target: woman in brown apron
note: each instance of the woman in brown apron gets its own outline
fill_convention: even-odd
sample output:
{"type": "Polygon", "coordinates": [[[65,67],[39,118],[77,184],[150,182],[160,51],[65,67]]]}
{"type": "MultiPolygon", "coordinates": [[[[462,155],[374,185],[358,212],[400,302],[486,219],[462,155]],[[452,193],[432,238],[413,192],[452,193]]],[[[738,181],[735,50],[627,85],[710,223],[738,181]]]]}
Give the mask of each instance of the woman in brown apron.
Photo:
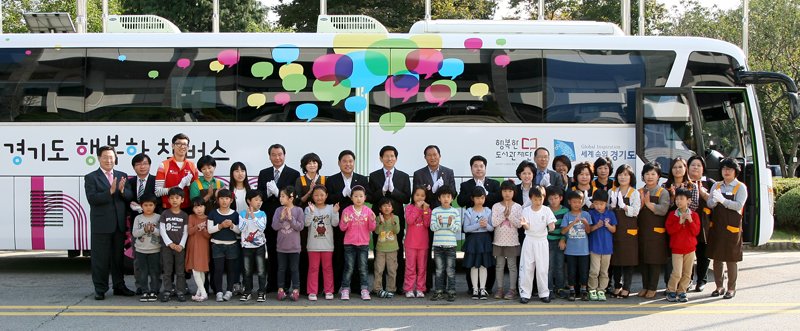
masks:
{"type": "MultiPolygon", "coordinates": [[[[307,153],[301,159],[301,170],[304,174],[298,178],[295,183],[296,198],[294,202],[295,205],[305,210],[309,205],[309,203],[313,203],[311,196],[313,191],[313,187],[317,185],[325,185],[326,181],[325,176],[318,175],[323,165],[317,153],[307,153]]],[[[306,247],[308,238],[308,228],[303,228],[300,233],[301,245],[301,250],[299,264],[300,284],[306,284],[307,284],[308,270],[309,262],[306,247]]],[[[300,289],[301,294],[307,295],[307,287],[303,285],[300,289]]],[[[319,274],[320,280],[323,275],[319,274]]]]}
{"type": "Polygon", "coordinates": [[[707,274],[710,263],[710,259],[706,256],[707,248],[707,238],[711,216],[711,210],[707,205],[707,201],[710,195],[709,193],[716,182],[712,179],[705,177],[705,162],[703,158],[699,156],[692,156],[688,161],[689,169],[688,174],[691,181],[697,184],[699,191],[698,207],[697,210],[701,223],[700,232],[697,237],[696,256],[697,261],[695,271],[697,277],[695,291],[699,293],[703,291],[707,282],[708,274],[707,274]]]}
{"type": "Polygon", "coordinates": [[[643,289],[638,295],[650,299],[655,297],[660,273],[663,267],[667,262],[669,254],[668,238],[665,227],[666,215],[669,209],[670,197],[668,191],[658,185],[661,169],[659,163],[651,162],[644,165],[642,172],[642,176],[646,186],[640,190],[639,194],[643,205],[638,215],[639,259],[641,266],[643,289]]]}
{"type": "MultiPolygon", "coordinates": [[[[688,170],[688,164],[686,160],[680,157],[677,157],[671,161],[667,181],[661,185],[670,193],[670,202],[669,213],[677,209],[674,203],[676,189],[683,188],[691,191],[691,197],[688,207],[692,212],[697,212],[699,204],[699,191],[698,186],[694,182],[690,180],[687,174],[688,170]]],[[[665,286],[667,286],[673,270],[671,253],[664,269],[664,273],[663,278],[665,286]]]]}
{"type": "Polygon", "coordinates": [[[736,179],[741,171],[738,163],[733,158],[724,158],[720,163],[723,180],[714,186],[708,201],[708,205],[712,210],[708,241],[707,256],[714,260],[714,274],[716,286],[716,290],[712,293],[712,297],[716,297],[724,293],[724,299],[730,299],[735,296],[738,267],[737,263],[743,259],[743,246],[741,229],[742,225],[742,212],[747,196],[747,187],[736,179]],[[723,262],[725,262],[728,272],[727,293],[723,285],[723,262]]]}
{"type": "Polygon", "coordinates": [[[612,266],[615,290],[611,296],[623,299],[629,296],[634,266],[639,265],[638,246],[638,222],[637,218],[641,205],[640,195],[636,191],[635,187],[636,183],[635,174],[631,166],[624,164],[616,169],[614,184],[615,189],[610,192],[611,201],[610,208],[614,210],[617,221],[617,230],[613,235],[613,252],[610,264],[612,266]]]}

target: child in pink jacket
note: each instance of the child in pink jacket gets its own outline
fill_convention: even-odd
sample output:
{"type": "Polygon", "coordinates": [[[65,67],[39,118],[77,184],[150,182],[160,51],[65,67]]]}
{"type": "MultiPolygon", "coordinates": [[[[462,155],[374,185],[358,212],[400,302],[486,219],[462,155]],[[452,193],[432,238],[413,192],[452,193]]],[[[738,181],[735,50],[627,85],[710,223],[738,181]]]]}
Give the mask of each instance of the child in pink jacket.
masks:
{"type": "Polygon", "coordinates": [[[414,188],[413,198],[413,203],[406,206],[405,212],[407,227],[406,237],[404,243],[406,258],[406,264],[404,285],[404,289],[407,298],[411,298],[415,297],[414,289],[416,284],[416,298],[424,298],[426,289],[426,269],[429,252],[429,232],[431,213],[430,206],[425,202],[427,190],[423,187],[419,186],[414,188]]]}
{"type": "Polygon", "coordinates": [[[358,267],[360,275],[361,289],[361,296],[363,300],[371,300],[368,287],[368,253],[371,234],[377,226],[376,217],[372,210],[363,206],[366,199],[366,192],[363,186],[357,185],[351,189],[351,198],[354,204],[349,206],[343,211],[339,226],[341,230],[345,232],[344,241],[345,263],[341,289],[341,300],[349,300],[351,279],[356,260],[358,256],[358,267]]]}

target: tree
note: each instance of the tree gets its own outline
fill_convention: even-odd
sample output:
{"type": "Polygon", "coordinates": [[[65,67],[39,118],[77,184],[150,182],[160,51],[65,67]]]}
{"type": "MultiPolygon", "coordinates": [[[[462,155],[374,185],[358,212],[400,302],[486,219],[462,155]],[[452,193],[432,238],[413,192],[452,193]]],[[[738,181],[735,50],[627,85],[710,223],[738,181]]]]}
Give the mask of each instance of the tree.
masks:
{"type": "MultiPolygon", "coordinates": [[[[328,13],[334,15],[339,14],[354,15],[358,14],[370,16],[378,20],[391,32],[407,32],[413,23],[424,19],[424,1],[412,0],[329,0],[328,4],[328,13]]],[[[495,1],[489,0],[432,0],[431,10],[433,19],[488,19],[493,15],[496,5],[495,1]]],[[[319,8],[319,0],[295,0],[289,3],[282,3],[273,9],[280,15],[279,24],[285,28],[295,29],[301,32],[312,32],[316,31],[319,8]]]]}
{"type": "MultiPolygon", "coordinates": [[[[3,29],[4,33],[26,33],[30,32],[22,16],[23,13],[50,12],[68,12],[73,20],[76,18],[76,0],[10,0],[8,1],[3,1],[3,29]]],[[[102,32],[102,0],[87,0],[87,32],[102,32]]],[[[109,0],[109,14],[120,14],[120,9],[119,4],[120,0],[109,0]]]]}
{"type": "MultiPolygon", "coordinates": [[[[183,32],[212,32],[212,20],[213,4],[212,0],[196,0],[192,1],[178,0],[119,0],[125,14],[149,14],[161,16],[169,20],[178,26],[183,32]]],[[[220,20],[220,32],[265,32],[274,30],[267,20],[268,8],[256,0],[219,0],[220,20]]]]}
{"type": "MultiPolygon", "coordinates": [[[[582,20],[611,22],[621,25],[621,0],[545,0],[545,19],[552,20],[582,20]]],[[[660,23],[664,21],[668,12],[664,5],[654,0],[646,0],[645,7],[646,34],[654,34],[659,32],[660,23]]],[[[511,0],[510,4],[515,10],[515,15],[508,18],[538,19],[538,0],[511,0]]],[[[633,0],[631,11],[631,34],[637,34],[639,29],[638,16],[639,9],[637,0],[633,0]]]]}

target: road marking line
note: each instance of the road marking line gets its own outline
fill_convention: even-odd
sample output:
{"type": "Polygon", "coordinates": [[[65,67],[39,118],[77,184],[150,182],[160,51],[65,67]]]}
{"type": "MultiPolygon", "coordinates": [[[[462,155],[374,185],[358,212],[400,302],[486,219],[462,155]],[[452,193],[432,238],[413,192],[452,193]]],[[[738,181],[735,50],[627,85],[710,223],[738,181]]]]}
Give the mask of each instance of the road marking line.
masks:
{"type": "MultiPolygon", "coordinates": [[[[529,311],[525,312],[515,311],[498,311],[494,312],[378,312],[372,313],[366,312],[360,313],[356,312],[348,313],[176,313],[123,312],[62,312],[59,316],[115,316],[120,317],[124,316],[173,317],[257,317],[374,317],[397,316],[518,316],[541,315],[575,315],[577,312],[551,311],[529,311]]],[[[641,315],[664,314],[689,315],[724,314],[800,314],[800,310],[713,310],[705,311],[676,310],[672,311],[581,311],[580,314],[599,315],[641,315]]]]}
{"type": "Polygon", "coordinates": [[[0,316],[54,316],[59,314],[59,312],[0,312],[0,316]]]}

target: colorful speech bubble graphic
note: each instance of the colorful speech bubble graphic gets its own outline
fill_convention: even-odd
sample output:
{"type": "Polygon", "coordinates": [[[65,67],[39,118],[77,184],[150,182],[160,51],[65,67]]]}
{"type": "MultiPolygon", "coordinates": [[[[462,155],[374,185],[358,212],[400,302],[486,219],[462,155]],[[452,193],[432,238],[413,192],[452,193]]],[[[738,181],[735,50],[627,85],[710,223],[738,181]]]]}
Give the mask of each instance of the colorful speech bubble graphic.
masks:
{"type": "Polygon", "coordinates": [[[453,58],[449,58],[443,60],[440,67],[438,71],[441,76],[446,77],[450,77],[451,80],[462,74],[464,71],[464,63],[461,59],[453,58]]]}
{"type": "Polygon", "coordinates": [[[485,95],[489,93],[489,87],[487,84],[483,83],[474,83],[470,88],[470,94],[479,98],[483,98],[485,95]]]}
{"type": "Polygon", "coordinates": [[[236,50],[226,50],[219,53],[217,59],[221,65],[227,65],[229,68],[238,63],[240,59],[240,53],[236,50]]]}
{"type": "Polygon", "coordinates": [[[365,97],[359,96],[353,96],[345,99],[345,109],[349,112],[354,112],[357,114],[366,109],[367,107],[367,101],[365,97]]]}
{"type": "Polygon", "coordinates": [[[159,75],[159,72],[155,70],[152,70],[148,72],[148,77],[152,79],[156,79],[159,75]]]}
{"type": "Polygon", "coordinates": [[[305,76],[301,74],[293,74],[287,76],[283,79],[282,84],[283,88],[288,91],[295,91],[295,94],[307,87],[307,80],[305,76]]]}
{"type": "Polygon", "coordinates": [[[369,93],[374,87],[383,83],[387,78],[389,67],[388,59],[382,53],[367,51],[359,51],[347,55],[353,62],[352,72],[346,80],[342,81],[342,85],[352,88],[364,88],[363,94],[369,93]]]}
{"type": "Polygon", "coordinates": [[[317,79],[323,81],[333,81],[338,85],[341,80],[346,79],[352,71],[352,61],[344,55],[340,54],[328,54],[320,57],[315,60],[312,67],[312,72],[317,79]],[[337,65],[342,58],[346,58],[343,64],[349,63],[349,71],[345,70],[346,71],[344,76],[337,76],[337,65]]]}
{"type": "Polygon", "coordinates": [[[389,97],[397,99],[402,98],[404,102],[408,101],[412,96],[416,96],[419,91],[419,80],[417,75],[409,73],[389,77],[386,81],[385,86],[385,90],[389,97]]]}
{"type": "Polygon", "coordinates": [[[273,59],[277,62],[282,63],[290,64],[295,61],[299,58],[299,49],[297,46],[289,44],[280,45],[273,49],[272,54],[273,59]]]}
{"type": "Polygon", "coordinates": [[[299,105],[296,109],[296,115],[298,119],[303,119],[309,122],[313,119],[318,116],[318,106],[314,104],[310,103],[304,103],[299,105]]]}
{"type": "Polygon", "coordinates": [[[509,63],[510,65],[510,57],[507,55],[497,55],[494,60],[495,64],[501,66],[506,67],[509,63]]]}
{"type": "Polygon", "coordinates": [[[274,99],[275,103],[279,104],[283,106],[290,102],[291,98],[290,94],[286,93],[280,93],[275,95],[274,99]]]}
{"type": "Polygon", "coordinates": [[[184,69],[188,68],[191,64],[191,62],[190,60],[185,58],[182,58],[177,61],[177,66],[180,68],[184,69]]]}
{"type": "Polygon", "coordinates": [[[62,47],[61,45],[55,45],[54,48],[58,51],[60,51],[62,47]]]}
{"type": "Polygon", "coordinates": [[[483,45],[483,41],[479,38],[469,38],[464,41],[464,46],[465,48],[473,50],[473,52],[475,52],[479,49],[481,49],[483,45]]]}
{"type": "Polygon", "coordinates": [[[264,80],[271,75],[274,71],[274,65],[269,62],[257,62],[251,66],[251,74],[255,77],[260,77],[264,80]]]}
{"type": "Polygon", "coordinates": [[[28,55],[32,54],[32,51],[31,50],[27,50],[26,49],[25,54],[28,55]]]}
{"type": "Polygon", "coordinates": [[[499,46],[503,46],[507,43],[506,39],[501,38],[496,40],[496,44],[499,46]]]}
{"type": "Polygon", "coordinates": [[[250,95],[249,95],[247,99],[247,102],[249,106],[254,107],[257,109],[264,105],[266,102],[266,97],[264,94],[260,93],[254,93],[250,95]]]}
{"type": "Polygon", "coordinates": [[[332,101],[334,106],[338,104],[342,100],[346,98],[350,95],[351,89],[341,84],[337,84],[334,82],[327,81],[315,80],[312,87],[314,96],[321,101],[332,101]]]}
{"type": "Polygon", "coordinates": [[[382,115],[379,119],[379,124],[381,128],[385,131],[393,131],[393,134],[396,134],[399,130],[403,129],[406,124],[406,118],[404,114],[397,112],[390,112],[382,115]]]}
{"type": "Polygon", "coordinates": [[[209,65],[209,69],[218,73],[222,70],[224,69],[224,65],[222,64],[218,61],[212,61],[209,65]]]}
{"type": "MultiPolygon", "coordinates": [[[[124,62],[127,58],[127,56],[125,55],[120,55],[119,54],[118,59],[120,62],[124,62]]],[[[27,51],[26,54],[30,54],[30,51],[27,51]]]]}
{"type": "Polygon", "coordinates": [[[434,82],[430,85],[445,85],[449,87],[450,89],[450,97],[454,97],[457,91],[457,84],[451,80],[438,80],[434,82]]]}
{"type": "Polygon", "coordinates": [[[424,94],[426,101],[433,104],[437,104],[441,106],[450,99],[453,93],[450,86],[446,85],[432,85],[427,87],[424,94]]]}
{"type": "Polygon", "coordinates": [[[425,79],[429,79],[432,74],[436,73],[439,69],[443,60],[443,55],[440,51],[433,49],[421,49],[410,52],[406,58],[405,65],[408,70],[419,75],[425,75],[425,79]]]}
{"type": "Polygon", "coordinates": [[[302,75],[304,72],[302,65],[295,63],[293,64],[287,64],[280,67],[279,71],[279,75],[282,79],[289,75],[298,74],[302,75]]]}

